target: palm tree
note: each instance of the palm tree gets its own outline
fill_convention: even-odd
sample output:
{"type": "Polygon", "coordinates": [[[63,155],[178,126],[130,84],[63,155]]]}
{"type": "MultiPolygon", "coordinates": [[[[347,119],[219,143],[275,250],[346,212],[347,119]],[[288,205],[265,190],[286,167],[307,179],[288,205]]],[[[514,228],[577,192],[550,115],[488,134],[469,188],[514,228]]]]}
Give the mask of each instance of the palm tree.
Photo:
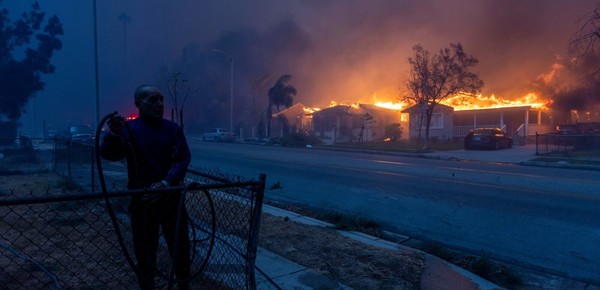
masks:
{"type": "Polygon", "coordinates": [[[287,73],[279,78],[273,87],[269,89],[268,94],[269,98],[269,102],[268,106],[266,110],[267,130],[267,137],[270,137],[271,125],[271,120],[273,112],[273,106],[275,106],[277,112],[279,112],[282,105],[288,108],[292,105],[294,96],[297,94],[296,88],[288,83],[292,76],[287,73]]]}
{"type": "Polygon", "coordinates": [[[262,75],[257,75],[249,78],[248,81],[250,87],[252,91],[253,97],[252,104],[252,108],[253,112],[255,110],[256,100],[255,100],[257,95],[261,88],[267,84],[267,83],[271,78],[272,77],[268,74],[260,74],[262,75]]]}

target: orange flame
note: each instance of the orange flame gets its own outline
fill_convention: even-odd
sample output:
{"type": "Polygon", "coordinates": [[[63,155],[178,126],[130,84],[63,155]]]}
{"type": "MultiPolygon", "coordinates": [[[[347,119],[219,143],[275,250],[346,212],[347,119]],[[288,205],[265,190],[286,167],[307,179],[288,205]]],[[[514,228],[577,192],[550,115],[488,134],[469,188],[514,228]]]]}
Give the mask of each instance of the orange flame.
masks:
{"type": "Polygon", "coordinates": [[[474,97],[466,95],[458,95],[445,99],[441,103],[452,107],[456,110],[489,109],[490,108],[501,108],[523,106],[531,106],[532,108],[545,110],[549,108],[553,101],[551,100],[544,100],[534,93],[529,93],[519,98],[512,100],[500,98],[494,95],[488,96],[479,95],[474,97]]]}
{"type": "MultiPolygon", "coordinates": [[[[444,99],[441,103],[445,105],[453,107],[456,111],[465,110],[481,109],[502,108],[525,106],[530,106],[534,109],[547,110],[552,105],[553,101],[549,99],[543,99],[533,92],[516,99],[509,99],[497,97],[494,95],[487,96],[481,95],[474,96],[461,94],[444,99]]],[[[376,101],[373,105],[380,107],[400,111],[410,106],[408,102],[376,101]]],[[[339,105],[346,105],[335,101],[331,101],[329,107],[333,107],[339,105]]],[[[358,102],[350,105],[350,106],[354,107],[358,106],[358,102]]]]}
{"type": "Polygon", "coordinates": [[[404,109],[407,105],[406,103],[402,103],[396,102],[398,103],[390,102],[376,102],[375,105],[376,106],[383,108],[385,108],[395,110],[400,110],[404,109]]]}
{"type": "Polygon", "coordinates": [[[315,112],[316,111],[320,111],[320,108],[310,107],[304,107],[303,110],[305,114],[311,114],[315,112]]]}
{"type": "Polygon", "coordinates": [[[330,103],[329,108],[334,107],[340,105],[349,106],[355,109],[356,109],[360,108],[360,104],[358,102],[350,104],[340,103],[337,102],[332,100],[330,103]]]}

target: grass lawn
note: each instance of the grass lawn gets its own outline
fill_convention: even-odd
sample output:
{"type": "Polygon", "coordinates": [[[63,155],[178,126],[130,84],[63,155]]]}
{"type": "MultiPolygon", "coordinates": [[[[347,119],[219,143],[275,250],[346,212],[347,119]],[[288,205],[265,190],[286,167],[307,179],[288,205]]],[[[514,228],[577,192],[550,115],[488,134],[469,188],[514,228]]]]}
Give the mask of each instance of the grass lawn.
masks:
{"type": "Polygon", "coordinates": [[[571,164],[594,165],[600,165],[600,150],[579,150],[577,151],[569,152],[568,154],[562,153],[552,154],[535,158],[530,161],[533,161],[551,163],[563,162],[567,162],[571,164]]]}

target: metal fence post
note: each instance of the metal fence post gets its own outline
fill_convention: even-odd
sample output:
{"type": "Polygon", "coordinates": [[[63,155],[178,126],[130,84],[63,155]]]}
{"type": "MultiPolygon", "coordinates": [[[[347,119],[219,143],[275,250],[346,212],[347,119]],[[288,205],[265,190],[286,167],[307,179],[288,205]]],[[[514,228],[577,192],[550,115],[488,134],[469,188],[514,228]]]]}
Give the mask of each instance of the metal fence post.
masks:
{"type": "Polygon", "coordinates": [[[535,139],[536,145],[536,154],[534,155],[539,156],[539,134],[540,133],[536,132],[536,141],[535,139]]]}
{"type": "Polygon", "coordinates": [[[95,147],[91,147],[91,166],[90,170],[91,178],[91,192],[94,193],[95,193],[95,177],[94,179],[95,174],[94,174],[95,172],[94,167],[95,169],[95,147]]]}
{"type": "Polygon", "coordinates": [[[248,267],[249,289],[255,290],[256,286],[255,267],[258,244],[259,232],[260,224],[260,220],[262,212],[262,206],[264,199],[264,193],[266,181],[266,174],[262,173],[259,176],[259,181],[260,185],[256,190],[256,194],[255,207],[252,216],[251,224],[252,226],[249,244],[248,245],[249,248],[248,267]]]}
{"type": "Polygon", "coordinates": [[[67,141],[67,175],[69,180],[72,181],[71,165],[71,161],[72,157],[71,150],[72,146],[70,145],[72,144],[71,141],[67,141]]]}

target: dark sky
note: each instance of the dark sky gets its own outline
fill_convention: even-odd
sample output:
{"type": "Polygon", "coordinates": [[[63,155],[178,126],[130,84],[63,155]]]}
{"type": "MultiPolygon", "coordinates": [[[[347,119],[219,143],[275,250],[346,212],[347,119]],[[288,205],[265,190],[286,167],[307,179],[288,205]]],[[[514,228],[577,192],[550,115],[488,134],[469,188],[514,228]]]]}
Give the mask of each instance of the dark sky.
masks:
{"type": "MultiPolygon", "coordinates": [[[[213,65],[228,69],[224,54],[210,53],[212,47],[225,51],[234,59],[235,94],[249,94],[247,78],[268,72],[274,78],[268,87],[282,74],[293,74],[292,83],[298,90],[296,101],[310,106],[325,107],[331,102],[357,102],[394,101],[404,87],[403,82],[408,72],[407,59],[412,53],[411,47],[419,43],[434,53],[452,43],[460,42],[468,53],[479,59],[479,65],[474,69],[485,83],[483,94],[511,97],[527,93],[533,80],[552,71],[554,64],[565,60],[568,42],[581,20],[595,8],[597,0],[338,0],[307,0],[303,1],[283,0],[238,1],[232,0],[129,0],[111,1],[97,0],[98,24],[101,116],[115,110],[125,113],[134,112],[132,93],[137,85],[155,82],[160,67],[170,67],[181,57],[183,49],[195,45],[213,65]],[[131,18],[131,23],[125,24],[117,18],[123,12],[131,18]]],[[[47,85],[30,103],[22,120],[24,132],[35,130],[40,135],[42,122],[60,128],[72,123],[95,124],[93,0],[40,0],[41,7],[50,15],[57,15],[64,25],[63,48],[53,59],[57,73],[43,77],[47,85]]],[[[5,0],[4,4],[12,13],[29,6],[30,0],[5,0]]]]}

